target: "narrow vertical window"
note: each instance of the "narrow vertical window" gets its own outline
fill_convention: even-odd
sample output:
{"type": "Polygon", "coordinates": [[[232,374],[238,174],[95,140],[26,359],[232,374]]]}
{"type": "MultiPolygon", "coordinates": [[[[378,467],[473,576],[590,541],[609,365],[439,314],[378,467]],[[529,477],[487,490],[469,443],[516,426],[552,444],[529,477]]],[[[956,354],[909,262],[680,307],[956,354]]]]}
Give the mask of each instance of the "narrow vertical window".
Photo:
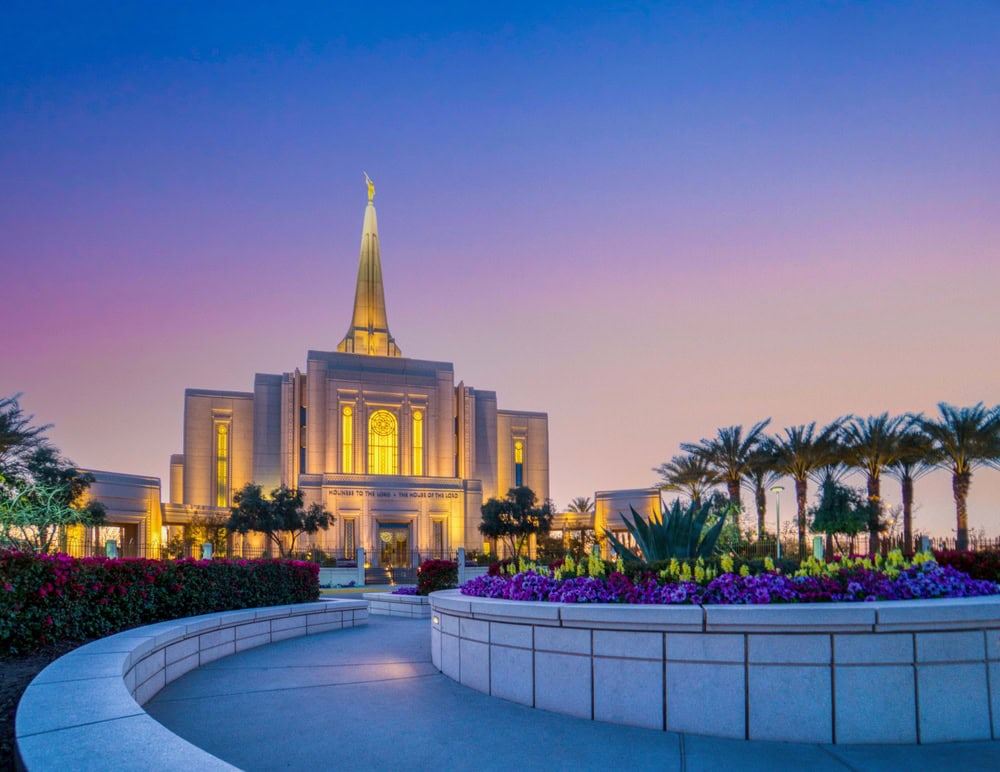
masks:
{"type": "Polygon", "coordinates": [[[342,424],[341,428],[342,442],[342,459],[341,464],[342,472],[346,474],[353,473],[353,409],[349,405],[342,408],[342,424]]]}
{"type": "Polygon", "coordinates": [[[355,527],[357,522],[353,519],[345,519],[344,524],[344,558],[350,560],[355,559],[356,555],[356,534],[355,527]]]}
{"type": "Polygon", "coordinates": [[[413,474],[420,477],[424,474],[423,455],[423,446],[424,442],[423,435],[423,416],[422,411],[416,410],[413,414],[412,449],[412,456],[413,460],[412,464],[413,474]]]}
{"type": "Polygon", "coordinates": [[[437,559],[443,559],[446,557],[445,552],[444,529],[444,522],[440,520],[435,520],[432,524],[433,557],[437,559]]]}
{"type": "Polygon", "coordinates": [[[390,411],[383,410],[373,412],[369,420],[368,443],[368,473],[376,475],[398,475],[398,425],[396,417],[390,411]]]}
{"type": "Polygon", "coordinates": [[[229,443],[229,426],[225,423],[217,423],[216,428],[216,507],[229,507],[229,458],[230,454],[229,443]]]}
{"type": "Polygon", "coordinates": [[[523,469],[524,447],[523,441],[517,440],[514,444],[514,456],[515,478],[515,487],[519,487],[523,486],[523,469]]]}

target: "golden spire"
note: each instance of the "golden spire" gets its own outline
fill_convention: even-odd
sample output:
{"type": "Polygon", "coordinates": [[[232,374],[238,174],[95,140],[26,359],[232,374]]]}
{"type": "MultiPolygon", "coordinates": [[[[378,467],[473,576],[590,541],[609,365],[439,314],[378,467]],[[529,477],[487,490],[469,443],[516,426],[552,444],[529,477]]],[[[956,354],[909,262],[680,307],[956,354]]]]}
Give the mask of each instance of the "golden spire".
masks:
{"type": "Polygon", "coordinates": [[[341,352],[380,356],[399,357],[401,353],[388,328],[385,304],[377,222],[374,204],[374,184],[366,172],[365,179],[368,190],[368,202],[364,216],[354,308],[351,325],[343,340],[336,347],[341,352]]]}

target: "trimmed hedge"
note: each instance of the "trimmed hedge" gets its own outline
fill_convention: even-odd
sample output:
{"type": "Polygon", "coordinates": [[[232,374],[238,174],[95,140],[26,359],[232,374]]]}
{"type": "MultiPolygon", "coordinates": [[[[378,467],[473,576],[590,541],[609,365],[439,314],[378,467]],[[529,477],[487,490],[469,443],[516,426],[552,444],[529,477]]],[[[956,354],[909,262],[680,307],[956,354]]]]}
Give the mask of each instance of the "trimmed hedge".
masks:
{"type": "Polygon", "coordinates": [[[458,562],[447,560],[426,560],[418,566],[417,587],[417,594],[425,596],[435,591],[456,588],[458,581],[458,562]]]}
{"type": "Polygon", "coordinates": [[[314,563],[276,560],[176,560],[76,558],[65,555],[40,555],[11,551],[0,551],[0,655],[28,653],[39,646],[62,640],[84,640],[159,621],[227,610],[307,602],[319,598],[318,566],[314,563]]]}

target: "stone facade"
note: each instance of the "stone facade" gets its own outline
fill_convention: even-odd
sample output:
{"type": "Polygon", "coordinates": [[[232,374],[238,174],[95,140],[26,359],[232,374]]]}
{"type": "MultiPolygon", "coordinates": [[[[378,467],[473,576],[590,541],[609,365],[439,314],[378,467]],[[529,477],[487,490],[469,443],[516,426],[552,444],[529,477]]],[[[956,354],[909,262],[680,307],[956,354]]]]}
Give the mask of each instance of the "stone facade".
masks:
{"type": "Polygon", "coordinates": [[[373,564],[409,565],[419,557],[452,555],[457,548],[482,549],[482,541],[477,529],[482,501],[522,484],[533,489],[541,501],[549,497],[548,426],[546,413],[498,409],[497,394],[456,383],[452,363],[405,358],[387,326],[375,207],[370,199],[365,214],[354,309],[348,333],[333,351],[308,351],[304,370],[255,376],[252,393],[191,389],[185,392],[183,453],[171,457],[170,501],[164,508],[165,524],[185,523],[195,511],[228,511],[234,493],[251,481],[268,491],[281,484],[302,490],[307,503],[321,501],[336,518],[333,528],[297,545],[301,548],[315,547],[346,557],[362,546],[373,564]]]}

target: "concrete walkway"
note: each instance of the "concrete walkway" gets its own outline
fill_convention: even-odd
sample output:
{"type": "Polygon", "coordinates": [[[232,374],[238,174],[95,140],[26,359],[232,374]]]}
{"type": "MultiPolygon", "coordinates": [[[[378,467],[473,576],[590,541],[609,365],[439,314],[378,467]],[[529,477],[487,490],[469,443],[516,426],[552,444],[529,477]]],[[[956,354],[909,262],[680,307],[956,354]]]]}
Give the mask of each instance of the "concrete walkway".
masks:
{"type": "Polygon", "coordinates": [[[371,617],[368,626],[274,643],[211,663],[171,683],[144,707],[153,717],[175,733],[219,757],[246,770],[349,768],[368,769],[585,770],[631,769],[670,770],[773,770],[777,769],[842,770],[1000,770],[1000,742],[919,746],[830,746],[737,741],[668,733],[582,720],[517,705],[464,688],[436,671],[430,661],[429,621],[371,617]]]}

